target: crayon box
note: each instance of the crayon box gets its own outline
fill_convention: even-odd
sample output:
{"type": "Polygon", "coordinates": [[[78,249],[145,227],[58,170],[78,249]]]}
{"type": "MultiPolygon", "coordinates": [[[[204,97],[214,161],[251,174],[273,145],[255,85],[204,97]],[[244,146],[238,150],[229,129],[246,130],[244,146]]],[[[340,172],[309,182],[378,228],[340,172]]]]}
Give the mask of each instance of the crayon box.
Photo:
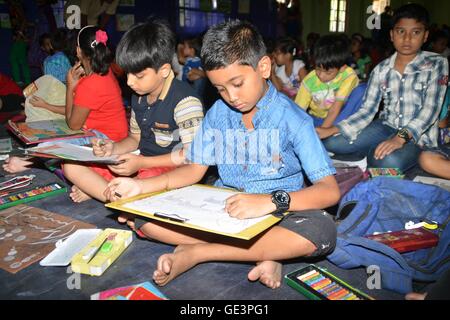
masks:
{"type": "Polygon", "coordinates": [[[395,178],[402,179],[406,176],[397,168],[369,168],[368,171],[372,179],[373,178],[382,176],[385,177],[390,177],[395,178]]]}
{"type": "Polygon", "coordinates": [[[295,271],[285,275],[285,281],[288,285],[302,294],[309,299],[314,300],[374,300],[373,298],[362,292],[352,287],[337,277],[321,268],[314,265],[309,266],[295,271]]]}

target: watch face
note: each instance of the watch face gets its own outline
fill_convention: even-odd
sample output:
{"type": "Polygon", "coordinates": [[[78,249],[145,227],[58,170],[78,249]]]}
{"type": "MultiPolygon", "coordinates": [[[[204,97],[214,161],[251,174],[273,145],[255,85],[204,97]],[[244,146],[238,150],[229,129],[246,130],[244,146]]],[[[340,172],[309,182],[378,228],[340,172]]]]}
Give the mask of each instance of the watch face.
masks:
{"type": "Polygon", "coordinates": [[[282,204],[289,204],[290,198],[288,193],[281,191],[276,193],[275,192],[274,198],[275,196],[276,201],[282,204]]]}

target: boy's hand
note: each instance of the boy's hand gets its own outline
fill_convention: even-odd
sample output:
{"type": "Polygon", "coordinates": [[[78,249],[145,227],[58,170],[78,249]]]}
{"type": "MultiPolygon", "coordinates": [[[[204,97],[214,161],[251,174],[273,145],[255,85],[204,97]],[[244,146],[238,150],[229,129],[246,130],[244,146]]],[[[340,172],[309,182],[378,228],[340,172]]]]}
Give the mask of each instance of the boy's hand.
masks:
{"type": "Polygon", "coordinates": [[[191,81],[195,81],[201,78],[202,78],[202,72],[200,69],[192,68],[187,75],[187,78],[191,81]]]}
{"type": "Polygon", "coordinates": [[[35,107],[39,108],[43,108],[46,109],[47,107],[47,102],[43,99],[39,97],[35,96],[33,96],[30,100],[29,102],[35,107]]]}
{"type": "Polygon", "coordinates": [[[339,128],[338,128],[334,126],[333,127],[327,128],[318,127],[317,126],[316,131],[321,139],[325,139],[335,135],[339,133],[339,128]]]}
{"type": "Polygon", "coordinates": [[[276,205],[272,201],[271,195],[261,194],[263,195],[255,194],[238,194],[227,199],[226,203],[225,210],[230,216],[238,219],[242,219],[257,218],[271,213],[276,210],[276,205]]]}
{"type": "Polygon", "coordinates": [[[114,144],[111,140],[107,140],[95,138],[93,138],[92,141],[93,149],[93,153],[95,156],[102,157],[108,157],[112,155],[113,153],[114,148],[114,144]]]}
{"type": "Polygon", "coordinates": [[[125,162],[115,165],[111,165],[107,167],[111,168],[109,169],[118,175],[123,176],[130,176],[132,175],[142,168],[142,165],[141,165],[143,157],[137,155],[131,154],[123,154],[125,155],[121,155],[116,159],[119,161],[123,161],[125,162]]]}
{"type": "Polygon", "coordinates": [[[405,140],[397,136],[396,136],[392,138],[378,145],[378,146],[375,151],[374,156],[376,160],[382,160],[387,156],[391,154],[395,151],[402,148],[405,144],[405,140]]]}
{"type": "Polygon", "coordinates": [[[112,180],[108,183],[107,187],[103,193],[107,200],[111,201],[111,202],[129,198],[138,195],[142,193],[142,189],[138,181],[130,178],[117,178],[112,180]]]}

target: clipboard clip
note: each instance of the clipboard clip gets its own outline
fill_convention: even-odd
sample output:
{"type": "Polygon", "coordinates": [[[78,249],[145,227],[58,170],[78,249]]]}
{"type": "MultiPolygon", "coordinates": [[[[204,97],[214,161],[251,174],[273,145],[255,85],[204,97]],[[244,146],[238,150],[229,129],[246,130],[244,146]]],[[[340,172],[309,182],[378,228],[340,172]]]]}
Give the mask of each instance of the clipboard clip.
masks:
{"type": "Polygon", "coordinates": [[[154,215],[154,217],[156,217],[169,220],[181,223],[187,222],[190,219],[184,218],[176,214],[172,214],[159,212],[155,212],[154,215]]]}

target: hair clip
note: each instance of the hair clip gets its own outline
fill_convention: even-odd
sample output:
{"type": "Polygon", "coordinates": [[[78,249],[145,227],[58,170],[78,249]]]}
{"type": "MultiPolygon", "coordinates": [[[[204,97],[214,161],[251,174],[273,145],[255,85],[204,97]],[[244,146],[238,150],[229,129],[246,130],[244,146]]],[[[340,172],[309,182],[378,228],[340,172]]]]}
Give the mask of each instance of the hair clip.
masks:
{"type": "Polygon", "coordinates": [[[108,40],[108,36],[106,32],[102,30],[98,30],[96,33],[96,38],[95,40],[96,44],[101,43],[103,43],[106,47],[106,44],[108,40]]]}

